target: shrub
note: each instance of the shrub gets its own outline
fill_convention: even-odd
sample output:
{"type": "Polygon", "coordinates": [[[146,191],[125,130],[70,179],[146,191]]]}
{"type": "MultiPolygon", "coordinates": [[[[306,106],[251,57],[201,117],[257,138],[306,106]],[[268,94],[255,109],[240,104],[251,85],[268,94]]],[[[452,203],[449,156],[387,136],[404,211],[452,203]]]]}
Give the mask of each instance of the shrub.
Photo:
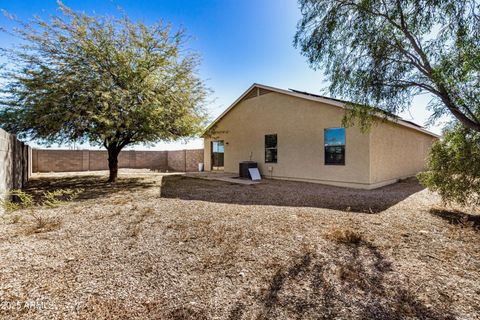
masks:
{"type": "Polygon", "coordinates": [[[80,189],[56,189],[58,190],[44,192],[43,197],[43,205],[50,207],[56,207],[64,204],[67,202],[74,200],[78,195],[80,193],[84,190],[80,189]]]}
{"type": "Polygon", "coordinates": [[[432,191],[438,192],[445,203],[450,203],[455,202],[461,205],[480,205],[480,133],[469,130],[459,125],[456,125],[444,131],[444,138],[434,143],[430,152],[428,160],[428,171],[418,174],[418,180],[432,191]]]}
{"type": "Polygon", "coordinates": [[[33,206],[34,203],[32,195],[26,193],[21,190],[13,190],[5,193],[2,197],[0,201],[3,208],[7,213],[26,208],[33,206]]]}
{"type": "MultiPolygon", "coordinates": [[[[33,196],[20,190],[12,190],[14,191],[7,192],[1,200],[1,205],[8,214],[18,210],[27,209],[26,214],[32,218],[35,223],[27,229],[27,234],[33,233],[46,232],[58,229],[61,224],[61,219],[59,218],[45,216],[38,212],[33,196]]],[[[56,207],[70,201],[74,200],[83,189],[59,189],[52,191],[44,191],[39,202],[41,206],[52,207],[56,207]]],[[[11,216],[11,223],[18,223],[21,219],[20,215],[11,216]]]]}

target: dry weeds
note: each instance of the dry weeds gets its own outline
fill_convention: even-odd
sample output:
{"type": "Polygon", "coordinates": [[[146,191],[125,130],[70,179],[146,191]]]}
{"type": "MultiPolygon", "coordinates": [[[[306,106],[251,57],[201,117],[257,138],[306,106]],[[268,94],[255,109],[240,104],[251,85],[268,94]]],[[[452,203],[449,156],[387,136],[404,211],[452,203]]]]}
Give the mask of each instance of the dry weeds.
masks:
{"type": "Polygon", "coordinates": [[[357,245],[359,245],[363,240],[362,235],[357,232],[353,230],[345,228],[334,228],[329,232],[327,233],[326,238],[333,241],[344,244],[357,245]]]}
{"type": "Polygon", "coordinates": [[[478,319],[480,314],[480,247],[479,212],[440,207],[438,198],[411,180],[372,192],[328,187],[296,182],[266,181],[260,185],[246,186],[153,173],[121,171],[119,185],[104,184],[101,175],[80,175],[76,177],[55,175],[33,181],[29,192],[36,194],[46,189],[79,188],[85,189],[75,201],[60,207],[42,209],[41,218],[61,219],[61,224],[46,233],[21,233],[27,222],[11,223],[5,219],[0,228],[0,318],[27,319],[347,319],[478,319]]]}
{"type": "Polygon", "coordinates": [[[37,233],[48,232],[56,230],[60,228],[62,222],[60,218],[58,217],[47,217],[39,216],[34,214],[32,215],[33,219],[33,223],[28,223],[24,231],[26,235],[29,235],[33,233],[37,233]]]}

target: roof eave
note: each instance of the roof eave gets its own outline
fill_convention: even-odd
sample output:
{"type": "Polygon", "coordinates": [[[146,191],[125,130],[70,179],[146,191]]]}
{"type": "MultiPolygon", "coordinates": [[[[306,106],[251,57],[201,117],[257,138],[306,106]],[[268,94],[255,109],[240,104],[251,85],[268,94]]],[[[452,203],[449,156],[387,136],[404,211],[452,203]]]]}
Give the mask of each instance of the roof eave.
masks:
{"type": "MultiPolygon", "coordinates": [[[[205,129],[201,136],[203,138],[205,138],[209,130],[213,127],[232,109],[253,89],[257,87],[262,89],[269,90],[275,92],[297,97],[303,99],[319,102],[338,107],[346,109],[345,103],[339,101],[313,96],[309,96],[295,92],[290,91],[256,83],[254,83],[238,98],[223,112],[205,129]]],[[[440,138],[442,137],[421,127],[418,127],[403,120],[388,116],[385,118],[391,122],[398,123],[404,126],[421,132],[428,135],[432,136],[436,138],[440,138]]]]}

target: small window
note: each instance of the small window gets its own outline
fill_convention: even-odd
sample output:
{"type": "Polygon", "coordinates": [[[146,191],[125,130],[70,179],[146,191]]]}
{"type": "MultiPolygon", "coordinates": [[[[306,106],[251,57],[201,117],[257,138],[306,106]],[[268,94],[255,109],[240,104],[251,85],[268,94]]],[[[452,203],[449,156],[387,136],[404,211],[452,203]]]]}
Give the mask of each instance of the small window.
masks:
{"type": "Polygon", "coordinates": [[[265,135],[265,163],[277,163],[277,134],[271,134],[269,135],[265,135]]]}
{"type": "Polygon", "coordinates": [[[324,130],[324,137],[325,159],[325,165],[345,165],[345,128],[329,128],[324,130]]]}
{"type": "Polygon", "coordinates": [[[217,153],[224,153],[224,142],[222,141],[213,141],[212,146],[212,152],[217,153]]]}

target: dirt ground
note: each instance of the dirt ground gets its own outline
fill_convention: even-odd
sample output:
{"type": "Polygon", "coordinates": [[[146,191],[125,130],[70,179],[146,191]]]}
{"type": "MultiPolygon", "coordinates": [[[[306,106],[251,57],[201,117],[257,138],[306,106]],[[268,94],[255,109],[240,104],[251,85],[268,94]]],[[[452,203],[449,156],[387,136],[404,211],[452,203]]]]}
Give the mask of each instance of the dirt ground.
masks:
{"type": "Polygon", "coordinates": [[[438,197],[424,189],[413,179],[372,191],[353,190],[306,183],[268,180],[256,185],[242,185],[141,171],[121,170],[118,184],[105,183],[105,172],[96,173],[40,175],[30,182],[27,191],[41,204],[44,191],[67,189],[83,190],[75,200],[53,207],[39,206],[12,212],[0,218],[0,318],[11,319],[480,319],[480,213],[474,208],[446,208],[440,205],[438,197]]]}

